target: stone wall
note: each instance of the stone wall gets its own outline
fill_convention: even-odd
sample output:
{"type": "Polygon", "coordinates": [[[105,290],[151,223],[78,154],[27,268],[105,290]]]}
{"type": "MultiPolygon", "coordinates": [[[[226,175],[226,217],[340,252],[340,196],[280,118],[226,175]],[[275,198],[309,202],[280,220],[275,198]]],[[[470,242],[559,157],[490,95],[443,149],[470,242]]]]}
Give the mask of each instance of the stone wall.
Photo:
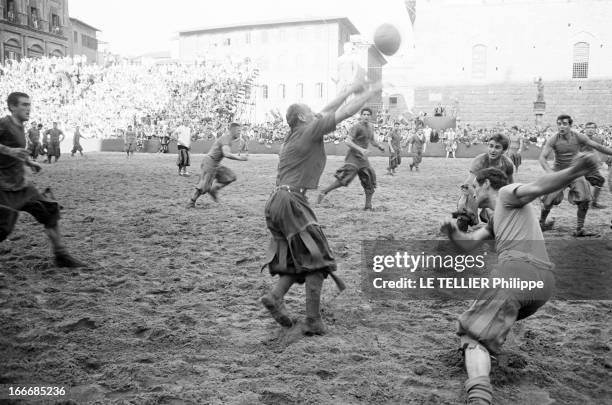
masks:
{"type": "MultiPolygon", "coordinates": [[[[415,92],[415,111],[423,111],[431,115],[438,101],[430,101],[430,94],[442,95],[442,105],[450,106],[454,100],[458,100],[458,115],[463,123],[470,123],[479,126],[492,126],[498,122],[504,122],[509,125],[534,125],[533,103],[536,99],[537,87],[533,82],[523,82],[521,83],[505,83],[481,85],[460,85],[416,87],[415,92]]],[[[554,125],[557,115],[564,113],[571,115],[576,123],[583,123],[593,121],[601,125],[612,124],[612,80],[569,80],[544,82],[544,97],[546,104],[546,113],[543,118],[543,123],[554,125]]]]}

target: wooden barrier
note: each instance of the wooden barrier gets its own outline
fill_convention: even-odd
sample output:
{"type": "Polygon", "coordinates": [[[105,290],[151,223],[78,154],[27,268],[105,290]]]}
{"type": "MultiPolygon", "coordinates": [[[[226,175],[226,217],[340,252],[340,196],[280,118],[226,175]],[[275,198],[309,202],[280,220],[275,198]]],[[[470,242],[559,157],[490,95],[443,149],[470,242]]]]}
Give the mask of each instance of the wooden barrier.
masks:
{"type": "MultiPolygon", "coordinates": [[[[472,145],[468,146],[460,143],[457,150],[456,156],[459,158],[472,158],[487,151],[487,146],[483,144],[472,145]]],[[[277,154],[281,144],[275,143],[267,146],[252,140],[249,144],[249,153],[256,154],[277,154]]],[[[124,152],[124,143],[122,139],[102,139],[100,146],[100,151],[109,152],[124,152]]],[[[442,143],[429,143],[424,157],[442,157],[446,156],[445,148],[442,143]]],[[[330,143],[326,143],[325,148],[327,155],[345,155],[349,148],[343,143],[338,144],[330,143]]],[[[191,152],[195,154],[207,153],[214,142],[211,140],[193,142],[191,148],[191,152]]],[[[528,150],[522,152],[523,159],[537,159],[542,149],[530,144],[528,150]]],[[[140,152],[151,153],[157,152],[159,148],[159,141],[154,140],[150,141],[145,141],[143,148],[140,152]]],[[[373,147],[369,147],[369,156],[388,156],[387,152],[382,152],[373,147]]],[[[169,153],[177,153],[176,143],[171,143],[169,147],[169,153]]],[[[233,146],[233,151],[237,153],[238,147],[238,142],[236,141],[233,146]]],[[[405,147],[405,149],[401,156],[409,156],[405,147]]]]}

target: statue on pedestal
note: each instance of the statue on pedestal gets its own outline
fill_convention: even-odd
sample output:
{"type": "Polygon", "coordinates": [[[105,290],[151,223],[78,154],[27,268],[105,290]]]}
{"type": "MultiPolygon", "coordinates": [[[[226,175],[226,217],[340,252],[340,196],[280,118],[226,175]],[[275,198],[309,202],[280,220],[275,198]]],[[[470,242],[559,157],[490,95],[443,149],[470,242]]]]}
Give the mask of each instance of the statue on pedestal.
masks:
{"type": "Polygon", "coordinates": [[[544,102],[544,87],[543,82],[541,77],[540,76],[536,82],[537,86],[537,97],[536,102],[544,102]]]}

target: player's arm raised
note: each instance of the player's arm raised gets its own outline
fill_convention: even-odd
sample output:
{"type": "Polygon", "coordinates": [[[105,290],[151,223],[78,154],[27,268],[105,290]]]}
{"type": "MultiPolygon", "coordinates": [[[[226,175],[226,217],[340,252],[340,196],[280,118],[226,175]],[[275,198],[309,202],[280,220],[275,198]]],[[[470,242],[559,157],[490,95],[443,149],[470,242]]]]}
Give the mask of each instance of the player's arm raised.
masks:
{"type": "MultiPolygon", "coordinates": [[[[369,99],[382,89],[382,82],[377,82],[372,84],[368,90],[362,92],[355,95],[356,96],[335,111],[335,120],[337,124],[352,116],[358,112],[365,104],[369,99]]],[[[359,86],[360,82],[357,82],[350,86],[351,88],[355,87],[356,88],[359,86]]],[[[348,97],[348,95],[344,98],[348,97]]]]}
{"type": "Polygon", "coordinates": [[[479,229],[470,233],[466,233],[459,230],[453,221],[447,219],[441,226],[440,231],[449,237],[450,240],[461,249],[467,252],[472,251],[484,243],[484,241],[492,239],[493,235],[488,226],[479,229]]]}
{"type": "Polygon", "coordinates": [[[514,194],[516,203],[512,206],[522,206],[531,202],[540,196],[551,193],[564,188],[577,178],[598,170],[599,166],[599,160],[592,152],[587,154],[579,154],[570,167],[556,172],[551,172],[544,175],[539,178],[534,182],[522,185],[515,189],[514,194]]]}
{"type": "Polygon", "coordinates": [[[243,161],[247,161],[249,159],[245,156],[239,156],[232,153],[229,145],[223,145],[222,148],[223,156],[226,158],[233,160],[243,161]]]}

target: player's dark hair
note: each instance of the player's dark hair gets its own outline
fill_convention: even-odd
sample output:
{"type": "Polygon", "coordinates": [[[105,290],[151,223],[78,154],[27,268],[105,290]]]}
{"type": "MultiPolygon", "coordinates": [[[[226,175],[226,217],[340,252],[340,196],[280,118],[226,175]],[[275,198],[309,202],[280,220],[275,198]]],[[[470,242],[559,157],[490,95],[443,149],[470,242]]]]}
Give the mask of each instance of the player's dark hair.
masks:
{"type": "Polygon", "coordinates": [[[507,150],[509,146],[509,138],[505,135],[500,133],[496,133],[488,138],[486,142],[493,141],[501,144],[502,146],[503,151],[507,150]]]}
{"type": "Polygon", "coordinates": [[[476,173],[476,180],[479,185],[481,185],[488,179],[491,185],[494,190],[498,190],[503,187],[509,184],[507,175],[504,172],[497,168],[486,168],[481,170],[476,173]]]}
{"type": "Polygon", "coordinates": [[[239,127],[242,125],[236,122],[232,122],[229,127],[230,127],[230,129],[235,127],[239,127]]]}
{"type": "Polygon", "coordinates": [[[593,127],[597,128],[597,124],[593,122],[587,122],[586,124],[585,122],[585,127],[589,126],[590,125],[595,126],[593,127]]]}
{"type": "Polygon", "coordinates": [[[374,115],[373,114],[371,109],[367,107],[366,107],[362,109],[360,113],[361,114],[366,111],[370,113],[370,115],[374,115]]]}
{"type": "Polygon", "coordinates": [[[514,125],[516,126],[513,126],[510,128],[518,131],[519,130],[518,126],[514,125]]]}
{"type": "Polygon", "coordinates": [[[568,120],[569,124],[571,125],[573,124],[573,120],[570,115],[564,114],[562,114],[557,117],[557,122],[559,121],[568,120]]]}
{"type": "Polygon", "coordinates": [[[11,106],[17,106],[19,103],[19,99],[22,98],[29,98],[29,95],[25,93],[21,92],[13,92],[8,95],[7,100],[7,105],[10,109],[11,106]]]}

